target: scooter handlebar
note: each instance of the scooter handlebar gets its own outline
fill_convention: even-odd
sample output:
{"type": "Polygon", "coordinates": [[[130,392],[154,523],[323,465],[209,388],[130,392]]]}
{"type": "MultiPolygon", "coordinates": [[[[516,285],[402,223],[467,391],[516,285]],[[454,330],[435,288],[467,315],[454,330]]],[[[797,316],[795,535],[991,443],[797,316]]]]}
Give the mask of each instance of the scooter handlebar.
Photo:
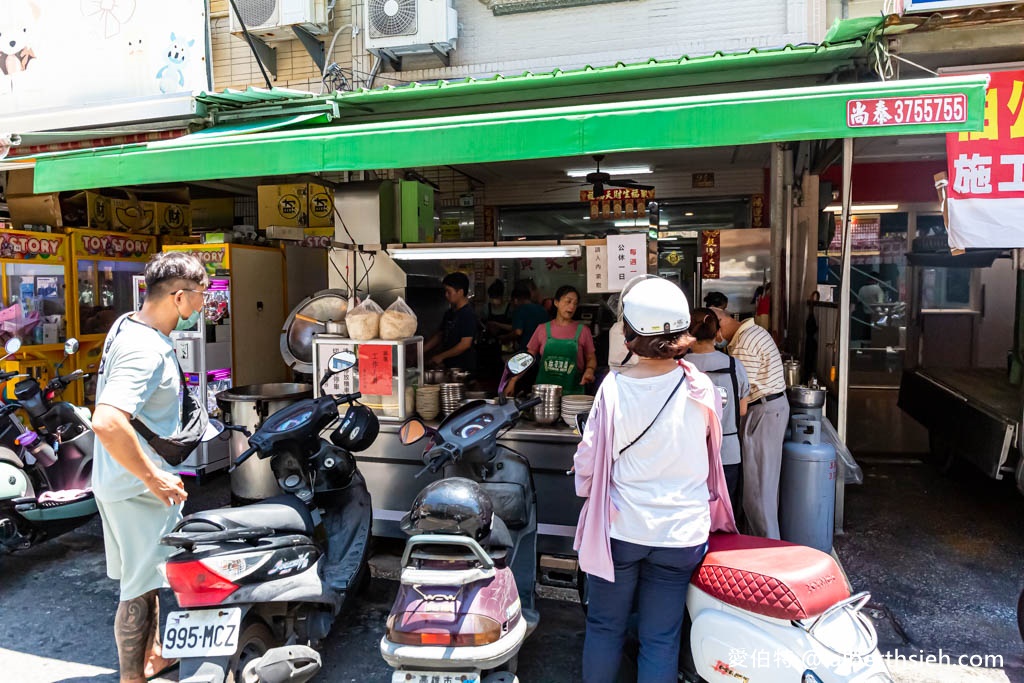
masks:
{"type": "Polygon", "coordinates": [[[358,391],[353,393],[340,395],[335,398],[336,405],[339,405],[357,400],[361,398],[362,394],[358,391]]]}

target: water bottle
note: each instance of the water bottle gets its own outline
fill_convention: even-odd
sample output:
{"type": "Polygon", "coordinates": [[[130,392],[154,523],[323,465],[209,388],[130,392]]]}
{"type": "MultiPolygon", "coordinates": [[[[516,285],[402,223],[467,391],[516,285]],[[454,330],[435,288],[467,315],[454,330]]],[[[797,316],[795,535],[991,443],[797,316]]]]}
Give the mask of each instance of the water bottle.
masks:
{"type": "Polygon", "coordinates": [[[49,467],[53,465],[57,462],[57,457],[52,447],[38,436],[37,432],[31,431],[26,431],[16,438],[16,443],[33,455],[38,462],[44,467],[49,467]]]}

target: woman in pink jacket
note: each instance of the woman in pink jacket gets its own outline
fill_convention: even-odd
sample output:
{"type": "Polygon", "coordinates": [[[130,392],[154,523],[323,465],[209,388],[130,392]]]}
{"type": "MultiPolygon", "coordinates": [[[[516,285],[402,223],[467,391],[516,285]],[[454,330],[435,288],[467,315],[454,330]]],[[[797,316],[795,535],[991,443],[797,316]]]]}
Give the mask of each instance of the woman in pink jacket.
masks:
{"type": "Polygon", "coordinates": [[[605,379],[599,390],[574,460],[577,494],[586,499],[578,523],[575,543],[582,569],[589,575],[589,604],[583,659],[584,683],[615,682],[630,615],[636,603],[640,644],[637,679],[643,683],[673,683],[677,680],[678,660],[686,594],[691,575],[704,557],[710,530],[736,532],[720,457],[722,434],[719,418],[722,399],[709,378],[688,363],[674,360],[689,347],[689,305],[681,289],[664,279],[648,277],[631,281],[621,297],[626,346],[639,358],[639,363],[605,379]]]}

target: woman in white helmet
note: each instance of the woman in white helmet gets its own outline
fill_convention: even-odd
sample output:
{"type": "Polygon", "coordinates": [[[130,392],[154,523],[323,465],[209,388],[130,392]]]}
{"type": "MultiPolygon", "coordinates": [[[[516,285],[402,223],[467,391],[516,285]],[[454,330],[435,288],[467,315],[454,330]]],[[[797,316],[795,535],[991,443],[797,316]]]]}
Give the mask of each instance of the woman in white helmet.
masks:
{"type": "Polygon", "coordinates": [[[711,530],[736,532],[721,462],[720,396],[710,379],[685,361],[676,361],[693,341],[687,332],[690,322],[689,305],[683,292],[668,280],[645,276],[628,283],[621,300],[625,344],[638,358],[637,364],[608,377],[601,385],[574,460],[577,494],[586,498],[578,524],[575,544],[582,569],[589,574],[590,594],[583,659],[584,683],[615,682],[630,614],[637,605],[639,639],[638,680],[648,683],[674,683],[677,679],[678,659],[687,588],[693,571],[703,559],[711,530]]]}

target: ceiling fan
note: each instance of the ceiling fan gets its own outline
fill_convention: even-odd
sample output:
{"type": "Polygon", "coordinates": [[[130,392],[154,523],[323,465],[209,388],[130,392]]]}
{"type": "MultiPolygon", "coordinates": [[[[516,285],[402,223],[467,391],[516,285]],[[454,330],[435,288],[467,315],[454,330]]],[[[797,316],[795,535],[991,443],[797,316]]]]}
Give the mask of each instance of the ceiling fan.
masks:
{"type": "MultiPolygon", "coordinates": [[[[569,184],[582,187],[591,186],[593,190],[593,195],[595,199],[601,198],[604,194],[606,187],[624,188],[646,190],[653,190],[655,186],[642,184],[630,179],[614,179],[611,175],[600,170],[600,165],[606,155],[592,155],[596,165],[596,171],[586,174],[584,182],[572,180],[558,181],[562,184],[569,184]]],[[[564,188],[552,188],[549,192],[560,190],[564,188]]]]}

